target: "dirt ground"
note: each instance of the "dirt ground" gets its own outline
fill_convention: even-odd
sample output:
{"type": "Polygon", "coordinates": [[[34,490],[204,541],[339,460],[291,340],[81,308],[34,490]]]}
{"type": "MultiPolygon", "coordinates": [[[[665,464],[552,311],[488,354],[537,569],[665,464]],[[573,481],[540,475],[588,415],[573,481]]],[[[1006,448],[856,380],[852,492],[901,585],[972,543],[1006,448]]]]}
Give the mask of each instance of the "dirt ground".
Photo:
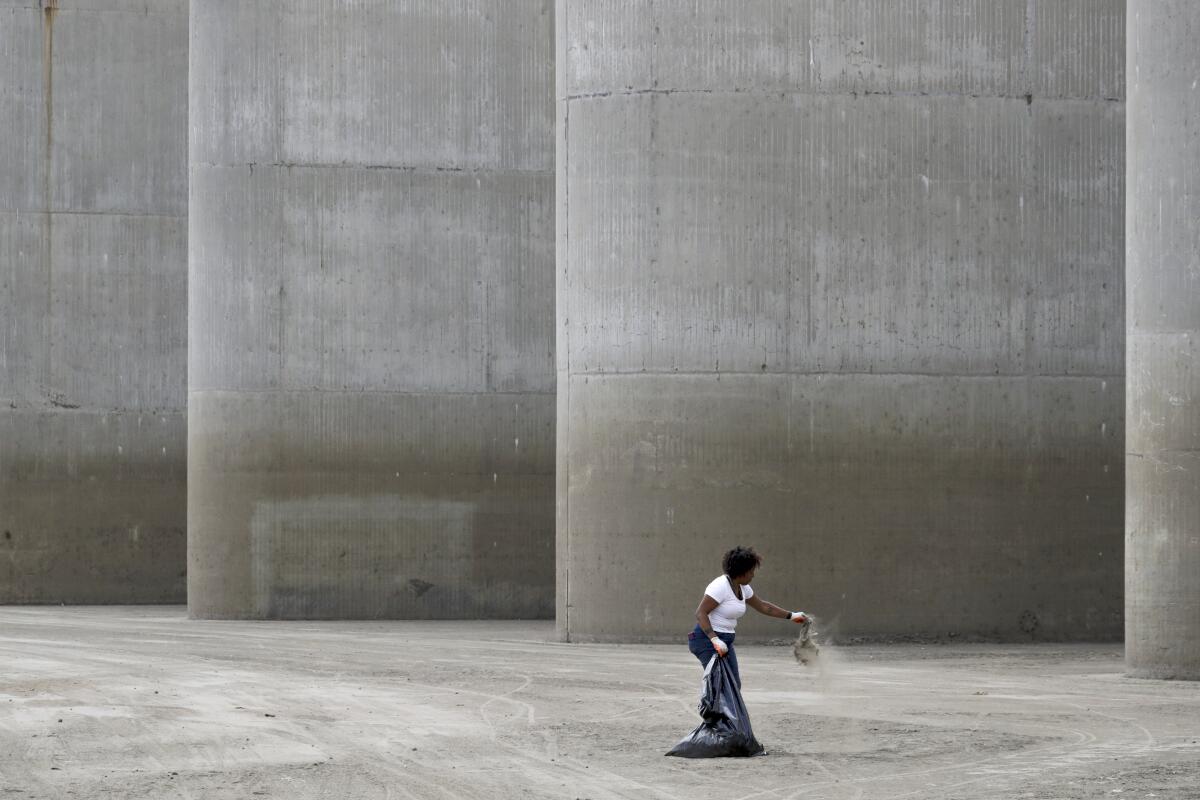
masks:
{"type": "Polygon", "coordinates": [[[768,755],[759,758],[689,761],[661,755],[698,722],[695,709],[701,670],[683,646],[609,646],[554,643],[549,623],[281,623],[188,621],[182,608],[9,608],[0,608],[0,798],[259,798],[591,798],[783,800],[787,798],[1200,798],[1200,685],[1123,678],[1119,646],[896,645],[826,649],[821,670],[797,666],[788,647],[739,647],[747,706],[768,755]]]}

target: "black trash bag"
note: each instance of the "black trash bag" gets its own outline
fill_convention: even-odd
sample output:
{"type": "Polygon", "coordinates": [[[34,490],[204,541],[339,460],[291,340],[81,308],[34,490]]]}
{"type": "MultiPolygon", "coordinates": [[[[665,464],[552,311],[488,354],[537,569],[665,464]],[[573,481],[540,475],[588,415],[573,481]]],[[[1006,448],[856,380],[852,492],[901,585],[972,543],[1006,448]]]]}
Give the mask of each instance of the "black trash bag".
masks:
{"type": "Polygon", "coordinates": [[[764,754],[764,748],[754,736],[747,711],[739,689],[726,659],[713,655],[705,669],[703,692],[698,709],[704,721],[665,755],[688,758],[745,757],[764,754]]]}

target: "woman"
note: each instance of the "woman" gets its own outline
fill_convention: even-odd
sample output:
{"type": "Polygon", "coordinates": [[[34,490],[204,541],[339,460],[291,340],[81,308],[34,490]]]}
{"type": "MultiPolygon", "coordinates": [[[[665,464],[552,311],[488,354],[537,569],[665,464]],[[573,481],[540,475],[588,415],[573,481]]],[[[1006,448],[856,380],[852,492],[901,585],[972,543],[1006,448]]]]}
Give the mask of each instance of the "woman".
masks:
{"type": "Polygon", "coordinates": [[[709,584],[696,611],[697,626],[689,635],[689,649],[705,668],[714,654],[729,659],[729,665],[739,688],[741,684],[736,655],[733,646],[738,619],[745,614],[747,606],[767,616],[786,619],[802,625],[809,617],[803,612],[789,612],[756,596],[750,584],[762,559],[752,548],[735,547],[724,555],[722,563],[724,573],[709,584]]]}

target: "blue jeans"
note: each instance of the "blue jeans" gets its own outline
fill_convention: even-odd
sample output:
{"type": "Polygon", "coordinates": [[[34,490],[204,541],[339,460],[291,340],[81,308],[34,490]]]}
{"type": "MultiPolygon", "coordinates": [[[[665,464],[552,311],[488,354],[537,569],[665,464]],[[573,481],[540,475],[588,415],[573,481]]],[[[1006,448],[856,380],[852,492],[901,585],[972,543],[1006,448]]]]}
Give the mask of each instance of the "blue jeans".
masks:
{"type": "MultiPolygon", "coordinates": [[[[706,667],[716,651],[710,639],[706,636],[698,624],[688,636],[688,644],[689,650],[700,662],[702,667],[706,667]]],[[[728,652],[725,657],[732,672],[739,690],[742,687],[736,654],[734,647],[735,634],[715,632],[717,636],[728,646],[728,652]]]]}

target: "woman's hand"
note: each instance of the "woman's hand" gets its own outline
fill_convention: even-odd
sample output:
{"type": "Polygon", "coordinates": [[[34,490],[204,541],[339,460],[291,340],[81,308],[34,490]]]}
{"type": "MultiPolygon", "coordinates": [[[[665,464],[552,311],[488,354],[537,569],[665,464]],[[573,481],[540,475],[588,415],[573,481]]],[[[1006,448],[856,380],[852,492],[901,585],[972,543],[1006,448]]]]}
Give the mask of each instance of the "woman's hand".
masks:
{"type": "Polygon", "coordinates": [[[789,617],[790,620],[798,624],[803,624],[809,621],[810,617],[805,612],[799,611],[790,612],[789,617]]]}
{"type": "Polygon", "coordinates": [[[725,642],[715,635],[710,639],[718,656],[723,657],[727,655],[728,651],[728,647],[725,642]]]}

